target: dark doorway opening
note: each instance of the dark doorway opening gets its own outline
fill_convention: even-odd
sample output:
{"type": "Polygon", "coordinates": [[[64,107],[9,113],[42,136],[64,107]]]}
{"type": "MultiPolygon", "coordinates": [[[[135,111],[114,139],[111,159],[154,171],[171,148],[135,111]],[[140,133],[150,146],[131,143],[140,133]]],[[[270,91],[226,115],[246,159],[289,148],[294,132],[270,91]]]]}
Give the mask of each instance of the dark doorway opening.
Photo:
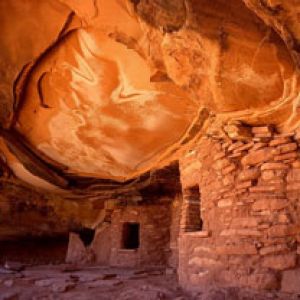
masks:
{"type": "Polygon", "coordinates": [[[138,249],[140,244],[140,224],[138,223],[125,223],[123,224],[122,237],[122,248],[125,249],[138,249]]]}
{"type": "Polygon", "coordinates": [[[90,246],[93,241],[95,235],[95,231],[96,230],[84,227],[77,231],[78,235],[79,233],[80,238],[84,244],[86,246],[90,246]]]}
{"type": "Polygon", "coordinates": [[[199,188],[198,184],[194,186],[190,187],[183,190],[183,198],[184,202],[183,206],[184,210],[183,223],[183,227],[185,232],[201,231],[203,228],[203,221],[201,217],[201,197],[199,188]]]}
{"type": "Polygon", "coordinates": [[[68,245],[68,235],[60,235],[56,236],[39,236],[21,237],[17,240],[12,240],[0,241],[0,264],[4,264],[6,260],[7,261],[15,261],[28,264],[57,264],[64,263],[68,245]]]}

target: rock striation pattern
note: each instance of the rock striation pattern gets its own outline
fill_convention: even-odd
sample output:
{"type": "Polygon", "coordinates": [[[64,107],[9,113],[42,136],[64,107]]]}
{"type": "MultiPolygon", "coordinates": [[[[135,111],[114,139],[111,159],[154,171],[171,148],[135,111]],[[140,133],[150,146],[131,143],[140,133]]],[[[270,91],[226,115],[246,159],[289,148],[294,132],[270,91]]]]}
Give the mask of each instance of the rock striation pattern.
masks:
{"type": "Polygon", "coordinates": [[[286,293],[299,293],[300,224],[299,220],[300,178],[300,97],[300,30],[299,26],[300,6],[297,0],[65,0],[32,0],[22,1],[0,0],[0,232],[1,262],[14,257],[25,258],[31,253],[39,260],[43,255],[32,252],[32,245],[23,253],[11,251],[12,247],[26,239],[61,239],[44,256],[48,261],[65,259],[70,263],[128,267],[161,266],[171,273],[177,272],[181,286],[199,291],[208,284],[249,287],[262,290],[280,290],[286,293]]]}
{"type": "Polygon", "coordinates": [[[62,188],[71,188],[75,177],[104,179],[122,182],[134,178],[152,169],[161,167],[180,156],[179,150],[191,140],[195,134],[199,133],[209,115],[215,115],[217,120],[239,120],[251,124],[276,124],[281,131],[287,131],[298,127],[298,91],[299,79],[297,59],[297,30],[292,24],[295,20],[298,7],[292,0],[281,3],[232,0],[205,1],[182,0],[132,1],[88,1],[80,5],[74,0],[49,0],[36,4],[34,0],[19,6],[6,0],[1,3],[3,33],[1,64],[7,71],[3,77],[3,100],[1,136],[6,145],[1,146],[10,166],[19,178],[32,184],[52,188],[43,181],[62,188]],[[40,18],[41,10],[49,10],[49,20],[40,18]],[[33,48],[33,33],[40,29],[33,48]],[[10,26],[10,18],[18,19],[14,26],[10,26]],[[22,22],[27,25],[25,30],[20,30],[22,22]],[[31,17],[36,17],[33,25],[30,21],[31,17]],[[22,7],[26,14],[21,14],[22,7]]]}

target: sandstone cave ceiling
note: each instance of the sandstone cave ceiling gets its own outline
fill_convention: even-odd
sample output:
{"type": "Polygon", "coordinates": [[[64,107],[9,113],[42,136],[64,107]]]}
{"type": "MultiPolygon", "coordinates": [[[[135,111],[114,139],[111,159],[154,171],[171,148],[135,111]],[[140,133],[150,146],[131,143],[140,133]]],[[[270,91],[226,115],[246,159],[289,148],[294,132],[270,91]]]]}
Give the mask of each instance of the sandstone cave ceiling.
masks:
{"type": "Polygon", "coordinates": [[[223,123],[242,122],[246,124],[276,124],[281,131],[287,131],[297,127],[300,112],[298,106],[299,97],[300,37],[300,3],[296,0],[171,0],[109,0],[43,0],[1,0],[0,5],[1,39],[0,44],[0,105],[1,139],[0,144],[2,164],[12,171],[16,177],[33,185],[51,188],[55,186],[66,188],[75,180],[99,180],[117,183],[127,183],[147,172],[161,167],[178,158],[180,151],[200,135],[205,133],[209,126],[221,131],[223,123]]]}

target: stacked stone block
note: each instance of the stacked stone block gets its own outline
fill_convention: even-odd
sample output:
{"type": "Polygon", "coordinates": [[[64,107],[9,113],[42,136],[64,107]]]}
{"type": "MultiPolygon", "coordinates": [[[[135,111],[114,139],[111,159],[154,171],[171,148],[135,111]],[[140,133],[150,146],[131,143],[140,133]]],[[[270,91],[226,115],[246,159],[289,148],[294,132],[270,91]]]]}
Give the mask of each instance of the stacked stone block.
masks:
{"type": "Polygon", "coordinates": [[[281,278],[285,276],[287,270],[292,270],[298,268],[298,262],[300,235],[299,205],[300,195],[300,174],[299,141],[296,133],[277,134],[272,126],[250,127],[252,136],[242,140],[237,137],[235,140],[213,137],[203,137],[192,153],[188,153],[181,161],[181,178],[183,190],[198,183],[200,188],[201,198],[201,217],[203,221],[203,230],[209,232],[209,236],[195,233],[191,235],[182,232],[180,236],[181,254],[180,272],[188,273],[181,278],[184,285],[197,285],[206,277],[227,284],[266,289],[281,288],[281,278]],[[208,245],[209,249],[205,252],[201,251],[201,257],[193,250],[208,245]],[[209,259],[204,262],[204,257],[209,259]]]}
{"type": "Polygon", "coordinates": [[[115,209],[112,215],[111,232],[111,242],[110,265],[115,266],[129,267],[148,266],[166,266],[171,253],[170,252],[170,237],[171,215],[170,200],[167,203],[151,205],[141,205],[121,207],[115,209]],[[140,224],[140,233],[139,231],[140,243],[139,248],[134,250],[122,249],[122,232],[123,224],[127,222],[140,224]]]}
{"type": "Polygon", "coordinates": [[[181,215],[180,227],[181,231],[186,232],[190,232],[197,231],[201,230],[202,226],[202,222],[200,214],[200,203],[201,199],[200,198],[199,187],[200,186],[196,185],[194,186],[183,190],[182,217],[181,215]]]}

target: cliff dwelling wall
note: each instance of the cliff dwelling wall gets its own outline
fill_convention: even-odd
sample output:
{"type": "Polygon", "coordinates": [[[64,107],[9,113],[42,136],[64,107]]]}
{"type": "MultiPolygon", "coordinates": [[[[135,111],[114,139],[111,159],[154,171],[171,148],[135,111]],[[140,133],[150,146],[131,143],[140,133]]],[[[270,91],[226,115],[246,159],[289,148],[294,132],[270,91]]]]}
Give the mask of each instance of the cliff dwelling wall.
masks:
{"type": "Polygon", "coordinates": [[[83,262],[122,267],[161,266],[177,268],[178,262],[178,243],[179,225],[181,209],[181,195],[177,195],[175,199],[169,198],[161,198],[155,203],[149,203],[132,205],[116,205],[112,207],[106,207],[104,222],[99,225],[95,231],[95,236],[93,242],[89,245],[85,245],[79,235],[73,233],[70,235],[69,248],[67,258],[67,262],[83,262]]]}
{"type": "Polygon", "coordinates": [[[170,226],[171,219],[170,210],[170,205],[151,205],[149,206],[131,207],[115,210],[112,216],[112,223],[111,227],[112,235],[112,244],[110,260],[111,265],[116,266],[128,266],[151,265],[165,265],[169,254],[170,226]],[[131,249],[125,245],[125,239],[129,237],[124,236],[124,226],[128,226],[128,224],[135,224],[139,226],[139,243],[135,248],[131,249]]]}
{"type": "Polygon", "coordinates": [[[300,294],[300,205],[300,96],[300,1],[290,0],[79,0],[0,0],[0,27],[2,31],[0,43],[0,264],[12,259],[35,264],[64,262],[77,264],[150,269],[155,266],[165,275],[178,275],[181,286],[189,290],[205,289],[211,284],[288,292],[300,294]]]}
{"type": "Polygon", "coordinates": [[[68,245],[68,236],[66,233],[65,235],[55,236],[29,237],[23,238],[16,240],[10,240],[0,241],[0,264],[3,264],[7,261],[16,261],[27,264],[57,264],[64,263],[68,245]]]}
{"type": "Polygon", "coordinates": [[[194,149],[188,152],[180,162],[183,191],[183,203],[180,227],[179,250],[179,265],[178,272],[180,281],[183,286],[190,289],[198,289],[202,284],[215,283],[234,286],[245,286],[257,289],[280,289],[289,292],[299,292],[299,285],[290,279],[299,277],[300,231],[299,212],[300,182],[299,135],[294,132],[287,134],[276,134],[271,126],[246,128],[252,136],[242,140],[210,136],[203,137],[194,149]],[[199,200],[195,200],[195,187],[199,187],[199,200]]]}

